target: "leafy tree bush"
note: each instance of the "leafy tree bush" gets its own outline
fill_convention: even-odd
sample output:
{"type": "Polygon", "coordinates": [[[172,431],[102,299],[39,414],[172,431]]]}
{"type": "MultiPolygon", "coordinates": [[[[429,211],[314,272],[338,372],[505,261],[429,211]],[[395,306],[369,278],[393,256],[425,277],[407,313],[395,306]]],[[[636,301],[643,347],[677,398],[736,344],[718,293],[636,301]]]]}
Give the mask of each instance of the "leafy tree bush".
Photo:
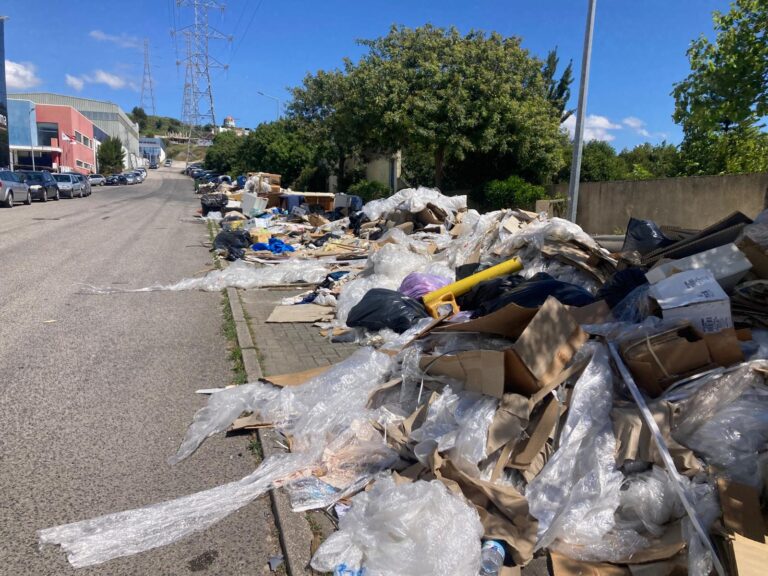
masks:
{"type": "Polygon", "coordinates": [[[513,175],[504,180],[493,180],[486,185],[485,192],[485,200],[489,207],[493,209],[512,208],[519,208],[529,210],[534,210],[536,200],[544,199],[548,197],[546,190],[543,186],[531,184],[518,176],[513,175]]]}
{"type": "Polygon", "coordinates": [[[372,181],[363,179],[352,185],[348,189],[348,194],[360,196],[364,202],[387,197],[391,195],[391,192],[389,187],[377,181],[372,181]]]}
{"type": "Polygon", "coordinates": [[[115,137],[109,137],[101,143],[98,149],[97,158],[100,171],[105,174],[118,173],[123,170],[124,163],[124,153],[120,139],[115,137]]]}

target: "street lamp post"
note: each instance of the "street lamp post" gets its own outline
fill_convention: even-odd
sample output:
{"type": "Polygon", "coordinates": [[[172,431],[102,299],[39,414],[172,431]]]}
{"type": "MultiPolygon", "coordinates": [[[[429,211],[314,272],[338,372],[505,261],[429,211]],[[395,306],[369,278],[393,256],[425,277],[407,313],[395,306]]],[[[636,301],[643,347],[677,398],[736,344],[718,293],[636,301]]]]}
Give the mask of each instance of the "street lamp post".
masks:
{"type": "Polygon", "coordinates": [[[262,92],[257,90],[256,93],[262,96],[276,101],[277,107],[277,119],[280,120],[281,116],[281,102],[279,98],[262,92]]]}
{"type": "Polygon", "coordinates": [[[585,118],[591,56],[594,25],[596,0],[589,0],[582,64],[578,105],[574,138],[574,144],[569,186],[569,218],[572,222],[576,222],[583,140],[583,133],[585,118]]]}

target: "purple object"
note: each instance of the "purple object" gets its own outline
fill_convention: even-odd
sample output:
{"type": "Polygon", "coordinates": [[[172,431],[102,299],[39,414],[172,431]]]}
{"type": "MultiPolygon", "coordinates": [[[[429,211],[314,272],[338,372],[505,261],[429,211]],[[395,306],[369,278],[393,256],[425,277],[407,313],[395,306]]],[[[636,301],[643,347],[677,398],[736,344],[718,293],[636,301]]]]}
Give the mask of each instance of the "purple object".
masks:
{"type": "Polygon", "coordinates": [[[414,272],[407,275],[402,282],[398,291],[404,295],[416,299],[420,298],[426,294],[441,288],[451,283],[450,279],[438,275],[418,273],[414,272]]]}

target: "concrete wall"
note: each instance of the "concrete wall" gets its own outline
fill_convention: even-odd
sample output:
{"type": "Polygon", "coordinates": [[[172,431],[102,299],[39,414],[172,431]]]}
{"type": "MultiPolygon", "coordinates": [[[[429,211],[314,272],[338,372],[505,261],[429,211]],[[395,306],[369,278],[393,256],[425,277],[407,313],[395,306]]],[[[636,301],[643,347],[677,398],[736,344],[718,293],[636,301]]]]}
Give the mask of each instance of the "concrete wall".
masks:
{"type": "MultiPolygon", "coordinates": [[[[669,225],[695,229],[701,229],[738,210],[752,218],[768,206],[768,172],[736,175],[671,178],[654,180],[581,183],[580,188],[577,221],[589,234],[610,234],[625,230],[629,217],[653,220],[660,225],[669,225]]],[[[568,184],[556,185],[555,192],[561,196],[567,196],[568,184]]]]}

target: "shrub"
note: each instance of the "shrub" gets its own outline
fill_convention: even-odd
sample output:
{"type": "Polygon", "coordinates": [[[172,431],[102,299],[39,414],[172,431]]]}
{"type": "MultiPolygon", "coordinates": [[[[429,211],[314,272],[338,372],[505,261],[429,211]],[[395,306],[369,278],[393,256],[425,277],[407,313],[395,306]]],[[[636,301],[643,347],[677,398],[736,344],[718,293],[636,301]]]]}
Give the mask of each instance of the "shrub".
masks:
{"type": "Polygon", "coordinates": [[[488,182],[485,188],[485,200],[491,209],[514,208],[519,208],[529,210],[534,210],[536,200],[544,199],[548,197],[544,187],[528,183],[523,179],[518,176],[513,175],[504,180],[495,180],[488,182]]]}
{"type": "Polygon", "coordinates": [[[379,182],[366,180],[365,179],[359,181],[348,188],[348,194],[360,196],[364,202],[387,197],[391,194],[389,187],[379,182]]]}

